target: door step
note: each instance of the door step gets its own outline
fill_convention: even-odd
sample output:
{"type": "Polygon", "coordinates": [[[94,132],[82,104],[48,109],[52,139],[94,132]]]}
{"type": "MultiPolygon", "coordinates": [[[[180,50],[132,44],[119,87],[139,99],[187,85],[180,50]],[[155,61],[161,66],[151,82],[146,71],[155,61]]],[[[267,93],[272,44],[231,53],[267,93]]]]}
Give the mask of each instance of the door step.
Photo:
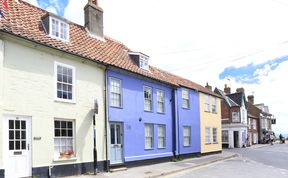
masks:
{"type": "Polygon", "coordinates": [[[111,173],[115,172],[126,171],[128,168],[125,166],[119,166],[115,167],[111,167],[110,169],[110,172],[113,172],[111,173]]]}

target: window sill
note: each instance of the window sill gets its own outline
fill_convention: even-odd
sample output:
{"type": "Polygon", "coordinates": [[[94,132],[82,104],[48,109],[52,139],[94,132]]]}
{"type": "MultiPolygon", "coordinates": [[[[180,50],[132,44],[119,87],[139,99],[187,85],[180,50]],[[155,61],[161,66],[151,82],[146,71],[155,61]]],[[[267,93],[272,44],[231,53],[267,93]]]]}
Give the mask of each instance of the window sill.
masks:
{"type": "Polygon", "coordinates": [[[214,142],[213,144],[218,144],[218,142],[214,142]]]}
{"type": "Polygon", "coordinates": [[[183,145],[183,147],[191,147],[191,145],[183,145]]]}
{"type": "Polygon", "coordinates": [[[211,143],[205,143],[205,145],[211,145],[211,143]]]}
{"type": "Polygon", "coordinates": [[[70,100],[55,98],[57,99],[54,99],[55,102],[68,103],[72,104],[76,104],[76,101],[74,100],[70,100]]]}
{"type": "Polygon", "coordinates": [[[153,111],[144,110],[144,112],[153,113],[153,111]]]}
{"type": "Polygon", "coordinates": [[[154,148],[146,148],[143,150],[149,151],[150,150],[154,150],[154,148]]]}
{"type": "Polygon", "coordinates": [[[217,112],[212,112],[213,114],[217,114],[217,112]]]}
{"type": "Polygon", "coordinates": [[[157,114],[165,115],[165,112],[157,112],[157,114]]]}
{"type": "Polygon", "coordinates": [[[72,157],[70,158],[60,158],[62,159],[58,158],[57,160],[57,158],[55,159],[54,157],[53,162],[62,162],[75,161],[77,160],[77,157],[72,157]]]}
{"type": "Polygon", "coordinates": [[[208,113],[212,113],[209,111],[205,111],[204,109],[204,112],[208,113]]]}
{"type": "Polygon", "coordinates": [[[166,149],[166,147],[158,147],[159,150],[166,149]]]}
{"type": "Polygon", "coordinates": [[[187,107],[182,107],[182,109],[186,110],[190,110],[190,107],[186,108],[187,107]]]}
{"type": "Polygon", "coordinates": [[[124,108],[121,106],[112,106],[110,105],[111,108],[122,109],[124,108]]]}

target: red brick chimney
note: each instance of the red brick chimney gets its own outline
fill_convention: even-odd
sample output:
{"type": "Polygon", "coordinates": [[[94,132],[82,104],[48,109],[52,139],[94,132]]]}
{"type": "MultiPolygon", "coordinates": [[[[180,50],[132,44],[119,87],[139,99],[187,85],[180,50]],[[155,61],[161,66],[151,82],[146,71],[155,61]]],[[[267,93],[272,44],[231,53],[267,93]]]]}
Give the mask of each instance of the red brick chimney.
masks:
{"type": "Polygon", "coordinates": [[[231,88],[226,85],[228,84],[225,84],[224,91],[226,94],[231,94],[231,88]]]}
{"type": "Polygon", "coordinates": [[[246,98],[248,98],[248,102],[254,105],[254,96],[252,95],[250,95],[246,98]]]}
{"type": "Polygon", "coordinates": [[[205,88],[206,88],[211,91],[212,91],[212,86],[209,85],[207,81],[205,88]]]}

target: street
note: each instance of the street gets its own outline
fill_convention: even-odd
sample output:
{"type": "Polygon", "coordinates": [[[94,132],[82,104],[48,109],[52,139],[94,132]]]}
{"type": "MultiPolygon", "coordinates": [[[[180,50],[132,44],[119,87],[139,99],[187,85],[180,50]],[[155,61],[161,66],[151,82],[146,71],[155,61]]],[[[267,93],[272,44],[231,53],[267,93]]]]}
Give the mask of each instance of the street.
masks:
{"type": "Polygon", "coordinates": [[[264,178],[275,178],[273,177],[281,178],[288,177],[288,144],[282,144],[276,143],[273,145],[265,145],[264,147],[254,148],[241,148],[224,150],[231,152],[239,154],[239,157],[201,167],[169,175],[170,176],[163,176],[167,178],[173,177],[178,178],[225,178],[243,178],[241,177],[250,178],[255,178],[259,177],[264,178]]]}

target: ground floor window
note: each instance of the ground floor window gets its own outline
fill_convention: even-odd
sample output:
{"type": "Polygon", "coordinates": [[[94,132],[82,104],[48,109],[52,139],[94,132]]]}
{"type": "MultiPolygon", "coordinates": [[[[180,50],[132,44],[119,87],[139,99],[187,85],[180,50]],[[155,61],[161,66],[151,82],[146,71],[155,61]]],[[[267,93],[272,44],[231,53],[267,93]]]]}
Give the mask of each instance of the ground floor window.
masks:
{"type": "Polygon", "coordinates": [[[191,127],[189,126],[184,126],[183,129],[183,133],[184,141],[183,145],[186,146],[190,146],[191,144],[191,127]]]}
{"type": "Polygon", "coordinates": [[[145,124],[145,149],[153,149],[153,136],[154,132],[153,129],[153,124],[145,124]]]}
{"type": "Polygon", "coordinates": [[[216,144],[218,143],[217,128],[213,128],[213,143],[216,144]]]}
{"type": "Polygon", "coordinates": [[[210,137],[210,129],[208,126],[205,130],[205,143],[207,144],[211,144],[210,137]]]}
{"type": "Polygon", "coordinates": [[[57,159],[68,158],[74,156],[75,156],[74,150],[75,152],[74,143],[74,138],[75,140],[74,133],[74,121],[72,120],[67,120],[55,119],[54,122],[54,158],[57,159]]]}
{"type": "Polygon", "coordinates": [[[158,148],[165,148],[166,146],[166,140],[165,142],[166,138],[166,130],[165,125],[158,125],[158,148]]]}
{"type": "Polygon", "coordinates": [[[228,143],[228,130],[223,130],[222,133],[222,143],[228,143]]]}

